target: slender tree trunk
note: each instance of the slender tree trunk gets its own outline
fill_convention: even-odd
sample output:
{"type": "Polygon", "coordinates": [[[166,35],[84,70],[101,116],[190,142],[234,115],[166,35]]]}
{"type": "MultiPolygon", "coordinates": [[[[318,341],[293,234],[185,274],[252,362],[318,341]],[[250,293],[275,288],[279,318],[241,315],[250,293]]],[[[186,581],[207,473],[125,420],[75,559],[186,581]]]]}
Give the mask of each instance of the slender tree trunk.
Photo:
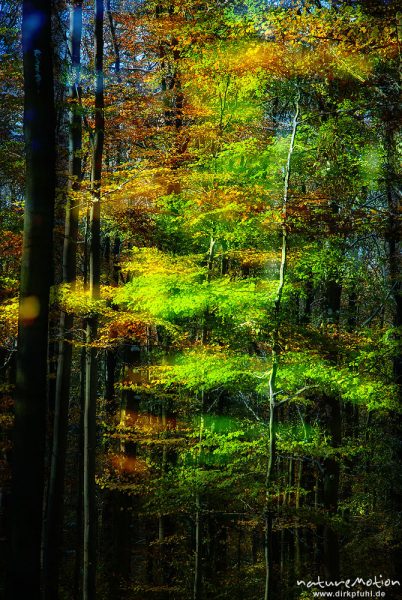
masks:
{"type": "MultiPolygon", "coordinates": [[[[106,349],[105,355],[106,367],[105,394],[106,408],[107,415],[112,418],[114,417],[118,407],[115,397],[115,374],[117,359],[117,348],[106,349]]],[[[120,48],[117,34],[115,21],[113,17],[110,0],[106,0],[106,12],[110,30],[115,58],[115,63],[114,68],[118,83],[121,83],[121,71],[120,48]]],[[[115,236],[113,243],[109,236],[107,239],[112,257],[112,263],[110,271],[111,284],[118,285],[119,281],[119,272],[118,263],[121,246],[121,241],[119,237],[115,236]]],[[[122,145],[119,139],[117,151],[117,166],[122,160],[122,145]]]]}
{"type": "MultiPolygon", "coordinates": [[[[92,344],[97,335],[98,320],[96,315],[92,315],[87,321],[86,383],[85,394],[84,421],[84,465],[83,473],[84,523],[83,570],[83,600],[94,600],[96,591],[96,523],[97,519],[96,500],[95,468],[96,450],[96,411],[97,389],[97,353],[92,344]]],[[[91,179],[92,183],[92,203],[90,213],[90,226],[89,277],[91,299],[97,299],[100,295],[100,193],[104,137],[104,90],[103,61],[103,35],[104,7],[103,0],[95,0],[95,128],[91,179]]]]}
{"type": "MultiPolygon", "coordinates": [[[[333,513],[337,511],[339,488],[339,462],[333,458],[329,458],[324,461],[323,490],[323,500],[324,506],[329,512],[333,513]]],[[[335,447],[339,447],[341,442],[341,409],[339,399],[325,396],[323,400],[324,404],[324,415],[323,419],[325,422],[327,430],[331,437],[331,446],[335,447]]]]}
{"type": "MultiPolygon", "coordinates": [[[[115,374],[117,359],[117,348],[110,348],[105,351],[106,372],[105,385],[105,403],[106,413],[109,418],[113,419],[117,411],[118,407],[115,395],[115,374]]],[[[121,70],[120,47],[116,29],[116,24],[113,15],[110,0],[106,0],[106,10],[115,58],[114,70],[118,83],[121,83],[121,70]]],[[[108,236],[106,240],[109,247],[109,256],[111,251],[111,262],[109,258],[107,267],[112,285],[118,285],[119,281],[119,270],[118,263],[121,245],[121,239],[116,235],[113,241],[108,236]]],[[[122,160],[122,144],[120,138],[118,142],[116,162],[118,167],[122,160]]]]}
{"type": "MultiPolygon", "coordinates": [[[[339,495],[340,469],[339,461],[331,457],[323,460],[322,491],[322,500],[328,519],[337,512],[339,495]]],[[[339,543],[338,534],[329,521],[325,525],[319,528],[320,537],[323,541],[323,563],[326,579],[335,579],[339,577],[339,543]]],[[[322,422],[330,437],[330,445],[335,448],[340,446],[342,438],[341,417],[341,404],[339,398],[328,395],[324,395],[322,399],[322,422]]],[[[340,283],[330,279],[327,283],[326,294],[326,321],[338,327],[340,318],[342,287],[340,283]]],[[[333,362],[337,363],[337,353],[333,352],[331,358],[333,362]]],[[[338,213],[338,207],[333,204],[333,212],[338,213]]]]}
{"type": "MultiPolygon", "coordinates": [[[[216,241],[211,233],[210,240],[210,244],[207,259],[207,275],[206,279],[208,283],[210,283],[212,276],[213,262],[214,264],[215,249],[216,241]]],[[[208,339],[208,328],[209,312],[207,308],[203,313],[202,320],[202,325],[201,338],[202,344],[206,343],[208,339]]]]}
{"type": "Polygon", "coordinates": [[[109,24],[115,58],[115,72],[117,76],[118,81],[120,81],[120,69],[121,65],[120,52],[120,47],[117,35],[116,26],[115,22],[113,18],[113,15],[111,7],[111,0],[106,0],[106,11],[109,24]]]}
{"type": "Polygon", "coordinates": [[[115,378],[117,362],[117,348],[106,349],[105,356],[105,407],[107,416],[112,419],[114,418],[117,412],[118,406],[115,389],[115,378]]]}
{"type": "Polygon", "coordinates": [[[299,320],[302,325],[308,324],[311,320],[313,307],[314,297],[314,290],[312,278],[312,274],[310,272],[310,277],[305,283],[305,298],[303,302],[300,302],[301,305],[299,311],[299,320]]]}
{"type": "Polygon", "coordinates": [[[264,600],[268,600],[273,597],[271,581],[272,575],[273,549],[272,531],[273,519],[272,510],[266,513],[265,519],[264,540],[265,573],[265,579],[264,600]]]}
{"type": "MultiPolygon", "coordinates": [[[[46,512],[44,556],[45,586],[45,598],[52,600],[58,598],[58,584],[61,554],[64,506],[65,457],[67,442],[68,418],[73,341],[73,316],[62,311],[59,326],[59,344],[56,380],[55,405],[50,476],[46,512]]],[[[67,199],[63,253],[63,282],[74,287],[76,276],[78,222],[79,216],[78,201],[74,193],[78,191],[81,179],[81,160],[82,126],[79,106],[80,66],[80,50],[82,30],[82,0],[76,0],[71,8],[70,17],[70,48],[72,64],[72,81],[70,95],[72,108],[69,137],[70,165],[70,192],[67,199]]]]}
{"type": "Polygon", "coordinates": [[[274,306],[275,322],[272,338],[272,366],[269,381],[269,404],[270,408],[269,431],[269,453],[265,484],[266,488],[265,517],[265,552],[266,572],[264,600],[272,600],[272,588],[270,584],[272,568],[272,525],[273,517],[270,496],[270,487],[272,482],[276,457],[277,414],[276,391],[276,382],[279,365],[280,351],[279,340],[282,296],[285,283],[286,266],[287,262],[288,236],[286,218],[289,195],[290,169],[297,131],[299,114],[299,105],[297,101],[292,124],[292,131],[285,172],[284,193],[282,207],[282,240],[279,282],[274,306]]]}
{"type": "Polygon", "coordinates": [[[85,397],[86,375],[85,371],[86,365],[86,349],[83,345],[80,355],[80,404],[77,447],[78,451],[77,464],[77,470],[78,474],[77,483],[77,489],[75,511],[76,518],[75,545],[74,579],[73,584],[73,596],[74,600],[79,600],[82,582],[81,576],[83,560],[83,546],[82,542],[83,536],[83,465],[84,443],[84,415],[85,397]]]}
{"type": "Polygon", "coordinates": [[[201,591],[201,542],[202,544],[201,535],[201,523],[200,510],[201,506],[200,501],[200,494],[197,489],[196,496],[196,503],[195,526],[195,542],[194,565],[194,577],[193,596],[193,600],[199,600],[201,591]]]}
{"type": "Polygon", "coordinates": [[[299,459],[298,467],[296,484],[295,503],[295,507],[297,511],[300,507],[300,492],[302,483],[303,465],[303,461],[299,459]]]}
{"type": "MultiPolygon", "coordinates": [[[[198,484],[196,484],[195,503],[196,512],[195,515],[195,541],[194,566],[193,600],[199,600],[201,595],[202,577],[202,527],[201,504],[201,496],[198,484]]],[[[211,281],[215,247],[215,241],[212,234],[210,238],[210,243],[207,261],[207,275],[206,279],[208,283],[211,281]]],[[[208,333],[208,311],[204,311],[202,323],[201,340],[202,344],[205,343],[208,333]]],[[[204,419],[203,414],[201,414],[199,441],[201,443],[203,435],[204,419]]],[[[204,389],[202,392],[202,411],[204,406],[204,389]]],[[[199,455],[197,458],[197,466],[199,469],[199,455]]]]}
{"type": "Polygon", "coordinates": [[[328,281],[326,288],[326,300],[325,304],[326,314],[326,323],[339,324],[341,300],[342,287],[338,282],[332,281],[328,281]]]}
{"type": "Polygon", "coordinates": [[[35,600],[40,597],[40,564],[44,478],[44,464],[47,384],[48,318],[49,293],[52,280],[52,248],[55,189],[55,119],[52,56],[51,21],[51,4],[45,0],[23,0],[22,34],[24,79],[24,127],[26,162],[26,186],[23,251],[21,272],[15,412],[14,446],[13,451],[12,516],[11,544],[12,550],[10,591],[13,598],[28,598],[35,600]]]}
{"type": "MultiPolygon", "coordinates": [[[[199,600],[201,596],[202,574],[202,528],[201,505],[201,497],[198,482],[195,497],[195,506],[196,510],[195,517],[195,541],[194,564],[193,598],[193,600],[199,600]]],[[[204,427],[204,418],[201,414],[199,437],[199,442],[201,443],[203,437],[204,427]]],[[[197,468],[199,468],[199,455],[197,458],[197,468]]],[[[202,402],[202,407],[204,404],[204,392],[202,392],[203,401],[202,402]]]]}
{"type": "Polygon", "coordinates": [[[88,321],[86,333],[87,338],[85,399],[84,412],[84,446],[83,469],[83,506],[84,522],[83,565],[83,600],[93,600],[95,596],[96,564],[96,497],[95,474],[96,440],[96,405],[97,377],[96,350],[90,345],[96,336],[97,330],[96,318],[94,317],[88,321]]]}
{"type": "MultiPolygon", "coordinates": [[[[339,489],[340,469],[339,462],[333,458],[329,458],[324,461],[323,488],[323,503],[328,515],[334,515],[337,511],[338,505],[339,489]]],[[[323,562],[326,579],[335,579],[339,577],[339,544],[338,533],[333,527],[331,523],[326,523],[323,527],[322,531],[323,545],[323,562]]],[[[337,398],[324,397],[326,416],[326,424],[331,437],[331,446],[338,447],[341,442],[341,418],[340,403],[337,398]]]]}

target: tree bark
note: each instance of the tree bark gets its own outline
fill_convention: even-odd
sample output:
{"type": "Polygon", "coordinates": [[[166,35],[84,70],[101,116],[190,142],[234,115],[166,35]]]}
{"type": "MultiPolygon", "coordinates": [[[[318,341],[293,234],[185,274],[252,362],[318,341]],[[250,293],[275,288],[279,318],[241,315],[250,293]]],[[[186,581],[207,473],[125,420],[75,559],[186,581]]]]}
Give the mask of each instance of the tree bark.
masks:
{"type": "MultiPolygon", "coordinates": [[[[194,566],[193,595],[193,600],[199,600],[202,593],[202,541],[203,525],[201,511],[202,506],[201,503],[201,495],[198,482],[196,483],[195,498],[195,529],[194,566]]],[[[204,418],[202,413],[200,418],[199,443],[201,444],[204,432],[204,418]]],[[[197,468],[199,468],[199,462],[201,447],[197,459],[197,468]]],[[[202,391],[202,408],[204,405],[204,391],[202,391]]]]}
{"type": "MultiPolygon", "coordinates": [[[[96,523],[97,519],[96,500],[95,468],[96,450],[96,411],[97,389],[97,352],[93,345],[97,335],[98,319],[95,313],[87,320],[86,339],[87,343],[86,362],[86,377],[84,419],[84,458],[83,481],[84,511],[83,579],[83,600],[94,600],[96,592],[96,523]]],[[[92,184],[92,200],[89,229],[90,238],[89,261],[89,272],[90,294],[93,300],[99,299],[100,293],[100,193],[104,137],[104,86],[103,63],[103,35],[104,7],[103,0],[95,0],[95,126],[91,180],[92,184]]]]}
{"type": "MultiPolygon", "coordinates": [[[[62,311],[59,326],[59,342],[57,370],[51,463],[46,512],[44,559],[45,598],[58,599],[58,583],[61,560],[61,554],[64,508],[65,457],[67,444],[68,416],[73,342],[73,315],[62,311]]],[[[82,175],[81,168],[82,122],[79,105],[80,87],[80,51],[82,31],[82,0],[76,0],[71,8],[70,17],[70,43],[72,78],[70,93],[72,109],[70,119],[69,144],[69,163],[70,178],[66,209],[63,254],[63,282],[74,288],[76,276],[78,226],[79,213],[78,201],[74,193],[78,191],[82,175]]]]}
{"type": "Polygon", "coordinates": [[[288,241],[287,225],[286,221],[289,190],[291,160],[293,153],[298,124],[299,112],[299,104],[297,100],[292,125],[292,131],[285,172],[284,193],[282,207],[282,240],[279,282],[274,307],[275,322],[272,337],[272,366],[269,381],[269,405],[270,409],[269,428],[269,452],[265,485],[266,489],[265,514],[265,553],[266,571],[264,600],[271,600],[272,596],[271,576],[272,568],[272,527],[273,516],[270,504],[270,493],[269,489],[272,482],[276,457],[277,415],[276,392],[276,384],[280,353],[279,339],[281,316],[281,304],[286,272],[288,241]]]}
{"type": "Polygon", "coordinates": [[[55,193],[55,116],[52,57],[51,4],[45,0],[23,0],[22,34],[24,79],[24,127],[26,166],[26,186],[23,251],[21,272],[15,412],[15,420],[13,458],[11,560],[11,597],[36,599],[40,597],[41,572],[40,567],[43,495],[44,489],[44,464],[47,385],[48,319],[49,292],[52,281],[53,220],[55,193]]]}

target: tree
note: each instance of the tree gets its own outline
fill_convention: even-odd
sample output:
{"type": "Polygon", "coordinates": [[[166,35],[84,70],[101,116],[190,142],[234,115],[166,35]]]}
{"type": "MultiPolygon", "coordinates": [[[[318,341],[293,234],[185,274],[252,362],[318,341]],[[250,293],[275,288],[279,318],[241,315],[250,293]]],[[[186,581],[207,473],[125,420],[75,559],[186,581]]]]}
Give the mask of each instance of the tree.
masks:
{"type": "MultiPolygon", "coordinates": [[[[84,505],[83,576],[83,599],[88,600],[94,600],[96,592],[96,522],[97,518],[95,477],[96,457],[96,415],[97,393],[97,351],[93,344],[97,335],[97,317],[95,313],[87,319],[86,340],[87,344],[86,361],[86,372],[84,418],[84,460],[83,483],[84,505]]],[[[104,85],[103,62],[103,40],[104,6],[103,0],[95,0],[95,129],[94,133],[91,178],[92,196],[89,227],[90,231],[89,271],[90,294],[92,299],[97,300],[100,294],[100,210],[102,165],[104,138],[104,85]]]]}
{"type": "MultiPolygon", "coordinates": [[[[74,318],[72,313],[61,311],[59,327],[59,344],[57,362],[53,435],[51,446],[51,459],[46,508],[46,516],[44,550],[45,596],[53,599],[58,597],[58,584],[62,547],[62,543],[65,467],[70,389],[73,346],[73,330],[74,318]]],[[[70,107],[71,111],[69,137],[69,185],[65,215],[63,255],[63,283],[74,289],[76,277],[77,245],[79,214],[78,193],[82,176],[82,121],[80,103],[80,52],[82,29],[82,1],[76,0],[70,10],[70,43],[71,65],[70,107]]]]}
{"type": "Polygon", "coordinates": [[[15,401],[15,428],[13,452],[13,472],[12,505],[13,513],[12,538],[11,590],[13,597],[40,598],[40,562],[43,496],[44,492],[44,467],[47,384],[48,312],[50,287],[52,282],[52,242],[55,193],[55,117],[53,93],[51,22],[51,5],[43,0],[27,0],[23,2],[22,35],[24,75],[24,126],[26,165],[26,190],[24,216],[24,236],[21,275],[16,388],[15,401]]]}

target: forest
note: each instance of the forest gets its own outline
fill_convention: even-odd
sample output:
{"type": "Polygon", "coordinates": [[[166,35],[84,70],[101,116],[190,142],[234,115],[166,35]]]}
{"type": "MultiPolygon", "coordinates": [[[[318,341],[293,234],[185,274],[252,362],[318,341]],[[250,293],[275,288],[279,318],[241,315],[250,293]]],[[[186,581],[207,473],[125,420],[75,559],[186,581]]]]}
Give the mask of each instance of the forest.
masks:
{"type": "Polygon", "coordinates": [[[402,42],[402,8],[397,0],[0,0],[0,547],[0,597],[9,600],[311,600],[315,597],[402,599],[402,192],[400,185],[402,42]]]}

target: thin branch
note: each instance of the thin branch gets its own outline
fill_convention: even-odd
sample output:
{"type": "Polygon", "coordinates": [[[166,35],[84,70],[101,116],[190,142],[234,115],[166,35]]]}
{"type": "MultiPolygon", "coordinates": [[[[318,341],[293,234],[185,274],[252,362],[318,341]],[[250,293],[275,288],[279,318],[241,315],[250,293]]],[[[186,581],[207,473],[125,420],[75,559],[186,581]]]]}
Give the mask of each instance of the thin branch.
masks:
{"type": "Polygon", "coordinates": [[[307,435],[307,431],[305,422],[299,406],[297,404],[297,409],[300,419],[302,423],[304,434],[304,441],[306,441],[308,436],[307,435]]]}
{"type": "Polygon", "coordinates": [[[307,385],[300,389],[292,395],[280,401],[275,403],[275,406],[279,406],[288,401],[300,395],[306,391],[310,389],[318,388],[320,386],[316,385],[307,385]]]}
{"type": "Polygon", "coordinates": [[[243,402],[243,403],[245,406],[258,422],[264,422],[257,414],[249,404],[245,395],[244,393],[238,392],[238,396],[243,402]]]}

